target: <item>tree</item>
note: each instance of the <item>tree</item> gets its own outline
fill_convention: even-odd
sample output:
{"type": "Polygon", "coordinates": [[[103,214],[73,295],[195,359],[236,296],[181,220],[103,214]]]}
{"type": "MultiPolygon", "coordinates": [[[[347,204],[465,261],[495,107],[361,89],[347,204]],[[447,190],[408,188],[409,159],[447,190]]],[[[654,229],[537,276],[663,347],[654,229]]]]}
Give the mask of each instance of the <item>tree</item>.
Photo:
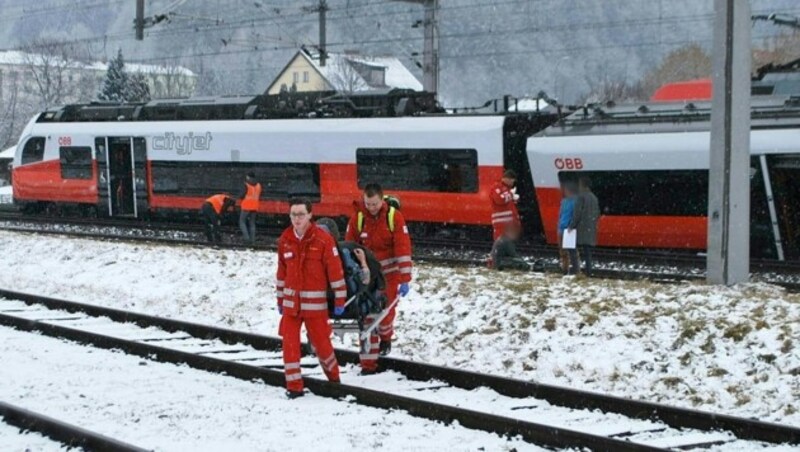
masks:
{"type": "Polygon", "coordinates": [[[151,97],[149,85],[144,74],[138,73],[128,75],[128,81],[125,86],[123,93],[124,100],[128,102],[144,102],[149,101],[151,97]]]}
{"type": "Polygon", "coordinates": [[[73,59],[75,49],[67,44],[45,39],[36,39],[23,47],[23,63],[28,74],[33,82],[29,88],[26,83],[24,88],[32,94],[38,97],[39,108],[44,108],[63,103],[76,94],[78,83],[74,82],[76,77],[80,80],[82,65],[73,59]]]}
{"type": "Polygon", "coordinates": [[[137,73],[132,75],[125,72],[125,67],[124,58],[121,49],[118,52],[117,57],[109,61],[105,79],[98,97],[101,100],[117,102],[138,102],[150,100],[150,89],[144,74],[137,73]]]}
{"type": "Polygon", "coordinates": [[[126,92],[127,76],[124,71],[124,59],[121,48],[118,50],[117,57],[109,61],[105,79],[97,99],[109,101],[120,102],[125,101],[126,92]]]}
{"type": "Polygon", "coordinates": [[[367,87],[363,79],[354,66],[348,61],[346,57],[338,55],[330,55],[328,62],[330,67],[328,71],[328,80],[336,91],[346,94],[351,94],[367,87]]]}
{"type": "Polygon", "coordinates": [[[712,72],[712,64],[710,55],[698,44],[688,44],[667,54],[658,66],[646,73],[641,82],[643,92],[648,96],[652,95],[658,88],[667,83],[710,77],[712,72]]]}

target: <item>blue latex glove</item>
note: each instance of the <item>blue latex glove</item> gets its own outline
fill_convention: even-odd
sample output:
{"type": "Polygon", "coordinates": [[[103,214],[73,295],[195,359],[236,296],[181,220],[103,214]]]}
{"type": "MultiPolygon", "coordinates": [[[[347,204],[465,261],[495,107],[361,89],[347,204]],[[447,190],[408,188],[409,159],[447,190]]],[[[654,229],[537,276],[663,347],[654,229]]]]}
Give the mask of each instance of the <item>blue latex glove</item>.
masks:
{"type": "Polygon", "coordinates": [[[400,296],[404,297],[409,293],[410,289],[408,283],[401,283],[399,287],[398,292],[400,296]]]}
{"type": "Polygon", "coordinates": [[[283,309],[281,305],[278,305],[277,308],[280,315],[284,314],[283,313],[283,309]]]}
{"type": "Polygon", "coordinates": [[[334,310],[334,315],[337,316],[337,317],[342,315],[345,311],[345,307],[335,307],[334,310]]]}

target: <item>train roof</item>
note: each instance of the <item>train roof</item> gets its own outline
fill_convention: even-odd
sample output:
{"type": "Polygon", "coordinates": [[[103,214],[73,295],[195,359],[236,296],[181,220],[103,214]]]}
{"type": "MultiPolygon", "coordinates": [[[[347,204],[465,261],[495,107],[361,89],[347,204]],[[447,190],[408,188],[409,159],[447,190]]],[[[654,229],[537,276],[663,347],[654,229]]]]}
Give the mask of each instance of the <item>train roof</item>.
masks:
{"type": "MultiPolygon", "coordinates": [[[[618,104],[610,103],[585,106],[540,132],[536,136],[601,135],[612,134],[653,133],[704,131],[710,130],[711,101],[700,101],[698,102],[653,102],[630,104],[618,104]]],[[[761,96],[751,98],[751,119],[753,128],[786,127],[800,126],[800,96],[761,96]]]]}
{"type": "MultiPolygon", "coordinates": [[[[129,103],[111,102],[95,102],[54,107],[43,112],[36,119],[37,123],[175,121],[192,121],[258,119],[362,118],[389,118],[394,117],[451,115],[439,106],[433,93],[415,91],[404,89],[383,89],[344,94],[331,91],[309,92],[288,92],[272,95],[240,95],[153,100],[148,102],[129,103]]],[[[506,99],[506,111],[497,111],[498,103],[495,101],[495,112],[461,112],[458,116],[498,115],[551,116],[562,115],[557,109],[550,107],[535,111],[512,111],[506,99]]]]}

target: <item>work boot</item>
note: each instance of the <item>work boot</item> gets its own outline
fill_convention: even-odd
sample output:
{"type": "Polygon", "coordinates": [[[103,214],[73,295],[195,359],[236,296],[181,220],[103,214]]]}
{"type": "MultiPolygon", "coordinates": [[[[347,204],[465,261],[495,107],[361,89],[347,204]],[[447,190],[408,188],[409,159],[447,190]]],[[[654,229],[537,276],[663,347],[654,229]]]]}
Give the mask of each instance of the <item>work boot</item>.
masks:
{"type": "Polygon", "coordinates": [[[286,391],[286,396],[291,400],[293,400],[304,396],[304,392],[302,391],[286,391]]]}
{"type": "Polygon", "coordinates": [[[388,356],[391,352],[391,341],[381,341],[379,347],[379,355],[382,356],[388,356]]]}
{"type": "Polygon", "coordinates": [[[379,370],[376,366],[376,368],[369,368],[371,369],[362,368],[359,375],[364,376],[374,375],[381,372],[379,370]]]}

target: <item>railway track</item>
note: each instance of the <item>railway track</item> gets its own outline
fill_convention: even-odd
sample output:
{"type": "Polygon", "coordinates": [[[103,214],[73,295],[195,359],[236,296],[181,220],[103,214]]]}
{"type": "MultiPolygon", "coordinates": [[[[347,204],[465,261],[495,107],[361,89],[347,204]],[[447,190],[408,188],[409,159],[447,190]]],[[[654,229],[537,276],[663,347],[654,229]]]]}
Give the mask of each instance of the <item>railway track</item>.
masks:
{"type": "MultiPolygon", "coordinates": [[[[773,445],[800,445],[800,429],[792,427],[598,394],[397,359],[381,358],[380,364],[385,373],[363,378],[356,374],[357,353],[337,349],[340,362],[350,364],[344,369],[342,385],[326,382],[313,357],[305,356],[302,361],[306,386],[313,394],[384,409],[400,409],[418,417],[444,422],[458,421],[464,427],[523,438],[527,442],[550,447],[624,451],[691,450],[715,446],[717,450],[753,450],[773,445]]],[[[0,290],[0,324],[106,348],[121,349],[128,353],[163,362],[184,363],[192,367],[248,380],[257,379],[276,386],[284,385],[279,338],[236,331],[16,292],[0,290]]]]}
{"type": "Polygon", "coordinates": [[[68,448],[80,448],[88,452],[92,451],[101,452],[145,452],[145,449],[96,433],[91,431],[8,403],[0,401],[0,416],[6,424],[11,425],[25,431],[35,431],[59,443],[68,448]]]}
{"type": "MultiPolygon", "coordinates": [[[[68,236],[72,237],[156,244],[175,246],[208,246],[207,242],[198,234],[176,231],[170,227],[162,224],[153,229],[139,225],[133,230],[124,228],[116,224],[98,225],[85,221],[71,224],[67,228],[60,222],[51,222],[52,228],[41,228],[36,224],[31,223],[18,225],[0,225],[0,229],[17,232],[68,236]],[[72,229],[76,224],[78,228],[72,229]]],[[[646,280],[662,283],[677,283],[691,281],[704,281],[704,274],[699,272],[680,272],[672,270],[626,269],[596,268],[593,272],[593,276],[599,278],[626,280],[646,280]]],[[[450,253],[440,253],[428,251],[414,254],[415,261],[454,266],[485,267],[485,260],[476,256],[454,256],[450,253]]],[[[253,246],[230,241],[217,247],[228,249],[245,249],[269,251],[275,251],[275,245],[261,242],[253,246]]],[[[758,280],[780,286],[791,292],[800,292],[800,282],[796,277],[790,280],[757,278],[758,280]]],[[[533,271],[560,273],[559,266],[553,261],[544,263],[533,271]]]]}

